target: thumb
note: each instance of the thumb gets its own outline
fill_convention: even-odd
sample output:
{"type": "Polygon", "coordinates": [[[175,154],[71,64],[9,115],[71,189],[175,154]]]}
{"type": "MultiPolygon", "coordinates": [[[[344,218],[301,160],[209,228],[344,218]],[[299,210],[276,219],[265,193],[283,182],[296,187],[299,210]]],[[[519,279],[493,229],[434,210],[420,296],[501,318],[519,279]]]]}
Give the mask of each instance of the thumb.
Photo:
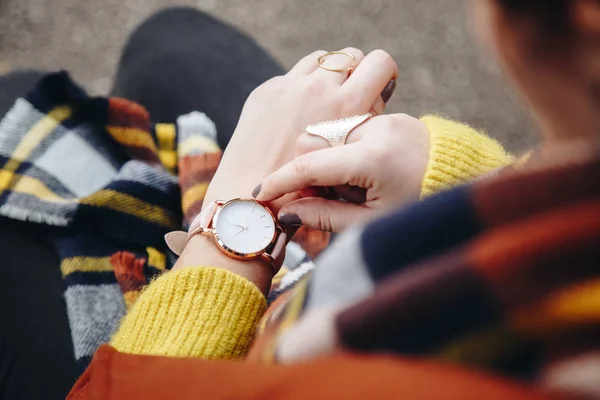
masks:
{"type": "Polygon", "coordinates": [[[339,232],[345,229],[349,226],[367,220],[376,212],[363,205],[358,205],[341,201],[324,199],[316,197],[313,198],[303,198],[286,204],[280,211],[278,215],[281,223],[296,226],[303,226],[324,231],[339,232]]]}

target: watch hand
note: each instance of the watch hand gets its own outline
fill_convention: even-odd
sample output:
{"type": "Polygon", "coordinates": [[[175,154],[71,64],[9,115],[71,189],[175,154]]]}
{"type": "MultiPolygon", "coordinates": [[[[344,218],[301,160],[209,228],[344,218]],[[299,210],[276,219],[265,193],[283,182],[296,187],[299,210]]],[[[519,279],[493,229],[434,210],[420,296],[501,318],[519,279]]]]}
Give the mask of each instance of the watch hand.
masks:
{"type": "Polygon", "coordinates": [[[244,227],[240,227],[243,228],[237,232],[234,236],[238,236],[239,234],[245,230],[245,229],[244,227]]]}

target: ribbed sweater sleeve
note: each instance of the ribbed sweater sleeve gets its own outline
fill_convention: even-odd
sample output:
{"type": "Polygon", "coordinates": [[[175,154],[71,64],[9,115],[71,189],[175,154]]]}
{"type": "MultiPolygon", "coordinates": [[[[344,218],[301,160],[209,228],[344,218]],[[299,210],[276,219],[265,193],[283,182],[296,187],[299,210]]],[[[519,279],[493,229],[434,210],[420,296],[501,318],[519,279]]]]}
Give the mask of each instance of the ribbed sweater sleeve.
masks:
{"type": "Polygon", "coordinates": [[[476,177],[509,164],[513,162],[513,158],[497,141],[467,125],[431,115],[421,118],[430,132],[430,143],[429,160],[424,180],[422,184],[421,197],[426,197],[442,190],[456,186],[476,177]]]}
{"type": "Polygon", "coordinates": [[[245,355],[251,342],[257,324],[266,309],[266,299],[254,284],[238,275],[222,269],[210,267],[193,267],[165,273],[149,285],[138,298],[113,337],[111,345],[121,352],[137,354],[216,359],[235,359],[245,355]]]}

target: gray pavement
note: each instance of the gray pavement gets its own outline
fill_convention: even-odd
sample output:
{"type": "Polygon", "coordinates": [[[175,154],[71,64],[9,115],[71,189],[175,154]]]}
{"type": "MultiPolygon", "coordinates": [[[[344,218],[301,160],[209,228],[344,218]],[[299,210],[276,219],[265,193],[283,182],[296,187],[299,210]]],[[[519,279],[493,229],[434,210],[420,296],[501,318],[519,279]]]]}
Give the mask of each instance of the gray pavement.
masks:
{"type": "Polygon", "coordinates": [[[191,5],[211,14],[250,34],[288,68],[303,55],[317,49],[333,50],[351,45],[367,51],[379,48],[385,49],[395,57],[400,67],[399,86],[389,108],[390,112],[404,112],[417,116],[426,112],[435,111],[466,122],[489,132],[515,152],[535,143],[528,120],[515,102],[495,63],[482,53],[470,36],[465,10],[466,0],[184,0],[176,2],[163,0],[0,0],[0,73],[19,68],[34,68],[47,70],[66,69],[93,94],[105,94],[110,88],[120,50],[129,32],[142,20],[154,11],[170,5],[191,5]]]}

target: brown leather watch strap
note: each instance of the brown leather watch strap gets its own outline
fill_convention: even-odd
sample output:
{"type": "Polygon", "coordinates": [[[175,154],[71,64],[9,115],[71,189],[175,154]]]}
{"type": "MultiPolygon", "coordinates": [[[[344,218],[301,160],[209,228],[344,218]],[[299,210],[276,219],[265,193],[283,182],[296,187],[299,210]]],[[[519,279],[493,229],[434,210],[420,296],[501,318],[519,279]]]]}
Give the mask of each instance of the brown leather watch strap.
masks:
{"type": "Polygon", "coordinates": [[[285,232],[281,232],[278,237],[276,242],[273,248],[270,253],[271,257],[275,260],[272,264],[273,270],[273,275],[277,274],[277,273],[283,264],[285,257],[285,251],[287,243],[287,235],[285,232]]]}
{"type": "Polygon", "coordinates": [[[165,241],[168,247],[175,255],[180,256],[187,243],[188,239],[188,233],[184,231],[173,231],[165,234],[165,241]]]}
{"type": "MultiPolygon", "coordinates": [[[[287,243],[287,234],[283,232],[280,233],[270,254],[274,261],[272,263],[274,275],[277,273],[283,264],[285,257],[285,251],[287,243]]],[[[184,231],[173,231],[165,234],[165,242],[171,251],[178,256],[180,256],[188,241],[188,233],[184,231]]]]}
{"type": "Polygon", "coordinates": [[[205,229],[211,228],[210,225],[217,209],[217,202],[212,202],[204,209],[201,212],[192,222],[189,229],[187,234],[188,240],[193,236],[201,232],[205,229]]]}
{"type": "Polygon", "coordinates": [[[217,202],[212,202],[203,210],[194,219],[190,225],[190,228],[188,232],[182,231],[176,231],[170,232],[165,235],[165,241],[170,250],[178,256],[180,256],[187,243],[191,237],[210,227],[210,224],[217,208],[217,202]]]}

